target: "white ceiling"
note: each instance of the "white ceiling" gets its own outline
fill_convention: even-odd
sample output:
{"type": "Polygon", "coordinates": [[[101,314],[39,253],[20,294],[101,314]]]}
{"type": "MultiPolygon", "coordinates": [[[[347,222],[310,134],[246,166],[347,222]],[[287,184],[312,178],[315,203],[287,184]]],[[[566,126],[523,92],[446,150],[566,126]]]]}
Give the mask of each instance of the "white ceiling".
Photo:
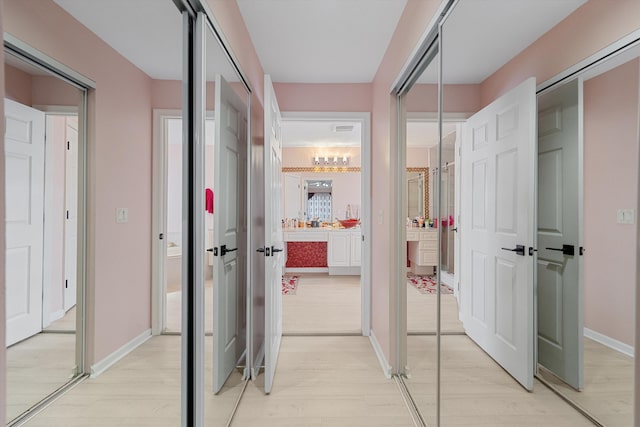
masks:
{"type": "MultiPolygon", "coordinates": [[[[443,82],[449,84],[467,84],[480,83],[528,46],[588,0],[461,0],[444,23],[443,32],[443,82]]],[[[421,76],[418,83],[437,83],[437,69],[435,62],[421,76]]]]}
{"type": "Polygon", "coordinates": [[[334,83],[355,83],[372,81],[406,4],[406,0],[236,0],[265,72],[271,75],[273,82],[334,83]]]}
{"type": "Polygon", "coordinates": [[[360,122],[321,120],[283,120],[282,125],[283,147],[325,147],[329,148],[344,147],[359,147],[361,144],[362,131],[360,122]],[[348,132],[336,132],[334,128],[337,126],[353,126],[353,130],[348,132]]]}

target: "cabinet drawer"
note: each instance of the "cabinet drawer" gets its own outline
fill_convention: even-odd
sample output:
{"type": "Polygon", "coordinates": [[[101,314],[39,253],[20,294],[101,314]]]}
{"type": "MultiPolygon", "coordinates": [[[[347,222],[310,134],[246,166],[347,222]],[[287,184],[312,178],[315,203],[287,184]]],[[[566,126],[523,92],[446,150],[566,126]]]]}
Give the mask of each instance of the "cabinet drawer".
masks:
{"type": "Polygon", "coordinates": [[[419,242],[419,249],[422,250],[431,250],[435,251],[436,250],[437,242],[436,240],[422,240],[420,241],[419,242]]]}
{"type": "Polygon", "coordinates": [[[312,231],[306,232],[302,231],[300,232],[285,232],[283,237],[285,241],[290,242],[324,242],[328,241],[328,232],[318,232],[312,231]]]}
{"type": "Polygon", "coordinates": [[[419,231],[407,231],[407,241],[418,241],[419,239],[419,231]]]}
{"type": "Polygon", "coordinates": [[[424,241],[422,240],[431,241],[436,241],[437,239],[437,232],[435,231],[422,231],[418,234],[420,234],[419,240],[424,241]]]}
{"type": "Polygon", "coordinates": [[[428,250],[424,251],[420,251],[420,265],[437,265],[437,252],[434,250],[428,250]]]}

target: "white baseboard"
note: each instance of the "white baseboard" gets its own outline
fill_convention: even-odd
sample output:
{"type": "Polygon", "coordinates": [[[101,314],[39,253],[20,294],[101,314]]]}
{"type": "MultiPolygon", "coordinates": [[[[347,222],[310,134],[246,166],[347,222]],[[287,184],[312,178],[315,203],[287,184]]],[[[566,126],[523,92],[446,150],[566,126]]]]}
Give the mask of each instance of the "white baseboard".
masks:
{"type": "Polygon", "coordinates": [[[251,375],[251,379],[254,380],[256,379],[259,373],[260,368],[263,364],[263,362],[265,355],[265,353],[264,340],[259,350],[255,361],[255,365],[252,369],[251,375]]]}
{"type": "Polygon", "coordinates": [[[330,268],[326,267],[298,267],[296,268],[285,268],[285,273],[328,273],[330,268]]]}
{"type": "Polygon", "coordinates": [[[49,315],[48,324],[42,326],[46,327],[50,326],[50,324],[62,318],[66,313],[64,309],[60,309],[53,312],[50,312],[49,315]]]}
{"type": "Polygon", "coordinates": [[[612,349],[624,354],[630,357],[634,357],[634,347],[617,340],[595,331],[585,327],[584,329],[584,336],[612,349]]]}
{"type": "Polygon", "coordinates": [[[127,355],[132,351],[145,342],[151,337],[151,329],[147,329],[142,333],[100,361],[92,365],[91,368],[90,378],[95,378],[103,373],[117,362],[127,355]]]}
{"type": "Polygon", "coordinates": [[[392,369],[390,365],[387,361],[383,351],[375,335],[373,329],[370,332],[369,338],[375,353],[377,357],[382,368],[384,374],[387,379],[391,379],[391,373],[392,369]]]}

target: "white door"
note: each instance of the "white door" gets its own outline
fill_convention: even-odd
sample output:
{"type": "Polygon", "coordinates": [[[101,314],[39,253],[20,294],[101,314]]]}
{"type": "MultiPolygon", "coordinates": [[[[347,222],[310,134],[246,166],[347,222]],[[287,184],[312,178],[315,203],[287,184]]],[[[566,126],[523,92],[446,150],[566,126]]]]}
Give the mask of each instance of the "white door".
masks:
{"type": "Polygon", "coordinates": [[[454,223],[452,229],[454,233],[454,293],[460,304],[460,236],[459,230],[460,212],[461,178],[460,177],[461,163],[460,152],[464,129],[464,125],[459,123],[456,126],[456,131],[455,152],[454,156],[455,160],[454,165],[455,171],[454,196],[455,194],[454,223]]]}
{"type": "Polygon", "coordinates": [[[213,392],[219,392],[236,365],[243,349],[242,344],[243,339],[240,335],[239,312],[239,296],[245,279],[244,256],[246,249],[242,240],[243,228],[242,210],[244,209],[244,193],[240,176],[244,171],[243,156],[242,151],[245,144],[243,127],[246,126],[246,108],[244,103],[222,76],[217,75],[215,89],[215,117],[214,184],[215,203],[214,216],[213,309],[213,392]]]}
{"type": "Polygon", "coordinates": [[[45,116],[42,112],[10,100],[5,99],[5,132],[6,256],[6,346],[10,345],[40,332],[42,327],[42,292],[44,188],[44,148],[45,116]]]}
{"type": "Polygon", "coordinates": [[[273,384],[282,334],[282,303],[283,241],[281,200],[282,192],[281,178],[282,150],[281,127],[281,115],[271,80],[269,75],[265,75],[264,80],[265,91],[264,98],[264,128],[265,218],[265,254],[266,258],[265,267],[265,392],[270,393],[273,384]]]}
{"type": "Polygon", "coordinates": [[[581,169],[580,128],[581,105],[580,98],[580,81],[576,79],[549,93],[538,98],[538,221],[537,225],[538,253],[537,265],[538,329],[538,363],[552,372],[576,389],[581,389],[583,385],[583,296],[580,270],[581,264],[579,236],[582,216],[580,205],[582,199],[579,173],[581,169]]]}
{"type": "Polygon", "coordinates": [[[296,219],[301,218],[303,214],[302,203],[302,183],[301,176],[288,173],[284,173],[284,218],[291,219],[296,219]]]}
{"type": "Polygon", "coordinates": [[[534,246],[535,193],[536,113],[535,80],[531,78],[489,105],[468,120],[462,155],[462,264],[462,274],[464,325],[467,334],[529,391],[533,389],[534,360],[534,325],[533,256],[529,255],[528,248],[534,246]]]}
{"type": "Polygon", "coordinates": [[[77,283],[77,232],[78,222],[77,217],[78,195],[78,122],[77,117],[66,117],[66,137],[67,147],[65,163],[65,240],[64,259],[65,265],[64,302],[64,310],[67,311],[76,305],[77,283]]]}

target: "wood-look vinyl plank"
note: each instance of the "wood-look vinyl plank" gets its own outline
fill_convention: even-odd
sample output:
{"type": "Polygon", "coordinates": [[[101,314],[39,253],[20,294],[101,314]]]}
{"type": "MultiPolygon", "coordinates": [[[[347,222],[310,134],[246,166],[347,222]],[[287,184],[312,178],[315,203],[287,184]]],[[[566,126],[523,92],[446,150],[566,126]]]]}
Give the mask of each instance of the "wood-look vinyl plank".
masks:
{"type": "MultiPolygon", "coordinates": [[[[436,331],[437,315],[437,294],[422,294],[413,286],[407,283],[407,329],[409,333],[432,333],[436,331]]],[[[443,294],[441,297],[441,332],[453,332],[457,333],[464,332],[464,328],[458,317],[458,305],[456,297],[452,294],[443,294]]]]}
{"type": "Polygon", "coordinates": [[[6,351],[7,362],[6,371],[7,420],[12,420],[69,381],[72,377],[75,364],[75,334],[40,333],[10,347],[6,351]]]}
{"type": "Polygon", "coordinates": [[[348,336],[336,337],[294,337],[284,336],[272,392],[268,396],[263,393],[263,377],[249,385],[234,420],[233,426],[268,426],[285,425],[282,420],[300,420],[299,425],[325,426],[362,425],[412,426],[412,421],[395,383],[384,376],[367,337],[348,336]]]}
{"type": "Polygon", "coordinates": [[[541,376],[555,387],[560,393],[586,410],[600,421],[611,427],[618,427],[629,426],[633,424],[633,393],[634,359],[585,337],[584,342],[584,388],[581,392],[575,390],[543,370],[540,371],[541,376]]]}
{"type": "Polygon", "coordinates": [[[298,279],[297,293],[289,295],[283,295],[283,334],[292,333],[298,334],[309,333],[361,333],[361,297],[360,276],[331,276],[327,274],[296,274],[298,279]]]}
{"type": "MultiPolygon", "coordinates": [[[[180,336],[159,336],[150,339],[97,378],[85,380],[64,395],[27,423],[28,427],[37,426],[90,426],[94,427],[113,426],[131,427],[148,426],[176,426],[180,424],[181,397],[180,380],[180,336]]],[[[243,386],[240,372],[234,371],[222,391],[216,396],[211,391],[211,366],[210,359],[212,340],[208,336],[205,340],[207,357],[205,377],[205,418],[209,426],[225,426],[243,386]]]]}

